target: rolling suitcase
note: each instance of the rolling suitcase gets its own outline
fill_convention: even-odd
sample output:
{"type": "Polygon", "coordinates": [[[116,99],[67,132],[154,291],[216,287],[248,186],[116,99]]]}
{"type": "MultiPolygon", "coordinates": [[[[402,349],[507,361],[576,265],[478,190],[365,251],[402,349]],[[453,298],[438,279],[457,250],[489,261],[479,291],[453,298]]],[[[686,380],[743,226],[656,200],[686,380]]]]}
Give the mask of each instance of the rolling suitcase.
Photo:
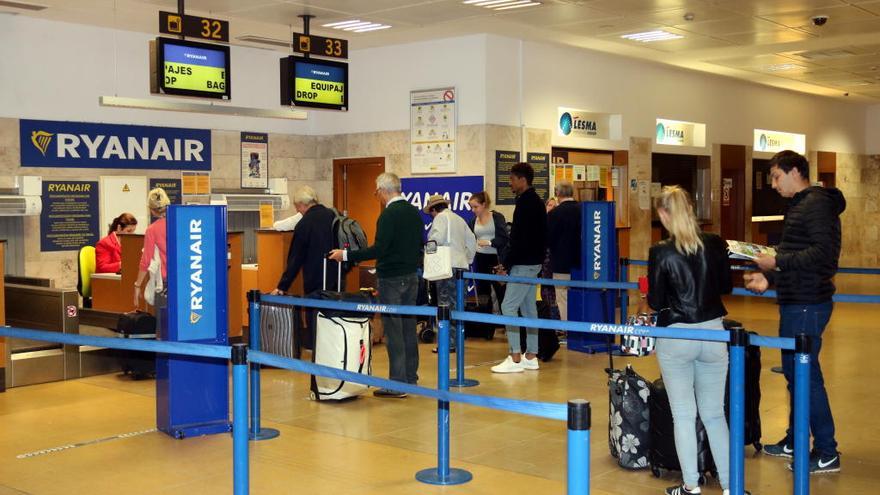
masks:
{"type": "MultiPolygon", "coordinates": [[[[370,320],[372,315],[361,313],[323,309],[312,311],[315,331],[315,341],[312,359],[313,363],[363,374],[371,374],[371,354],[372,346],[370,330],[370,320]]],[[[356,397],[368,390],[366,385],[311,375],[311,397],[315,400],[340,400],[356,397]]],[[[308,296],[313,298],[343,302],[373,303],[372,297],[362,294],[349,294],[323,290],[308,296]]],[[[339,263],[338,278],[341,279],[342,267],[339,263]]],[[[327,263],[325,258],[324,263],[324,277],[326,280],[326,267],[327,263]]]]}
{"type": "MultiPolygon", "coordinates": [[[[487,340],[493,340],[496,329],[496,325],[491,323],[465,322],[465,334],[466,338],[481,338],[487,340]]],[[[477,302],[466,302],[465,307],[465,311],[489,314],[493,313],[491,297],[477,295],[477,302]]]]}
{"type": "MultiPolygon", "coordinates": [[[[120,314],[116,326],[116,330],[123,338],[156,340],[156,318],[147,312],[139,311],[133,311],[120,314]]],[[[154,377],[156,373],[155,360],[155,353],[150,352],[119,349],[118,353],[120,367],[124,374],[131,376],[135,380],[139,380],[154,377]]]]}
{"type": "MultiPolygon", "coordinates": [[[[761,399],[760,378],[762,368],[761,359],[761,350],[759,346],[747,345],[745,355],[745,363],[746,367],[745,380],[745,412],[744,445],[751,445],[758,451],[762,451],[762,430],[760,414],[760,403],[761,399]]],[[[725,413],[729,423],[730,414],[729,401],[729,375],[728,377],[725,395],[725,413]]],[[[726,329],[743,326],[740,322],[724,319],[723,322],[726,329]]],[[[756,332],[749,332],[750,335],[756,335],[756,332]]]]}
{"type": "MultiPolygon", "coordinates": [[[[659,478],[663,470],[674,471],[680,471],[681,467],[677,455],[674,436],[674,423],[667,393],[662,378],[654,381],[651,385],[649,404],[650,413],[650,446],[648,458],[654,476],[659,478]]],[[[707,432],[698,415],[696,425],[698,470],[700,474],[699,482],[704,485],[707,474],[716,475],[716,469],[710,450],[707,432]]]]}
{"type": "Polygon", "coordinates": [[[624,370],[606,369],[609,376],[609,449],[612,456],[618,459],[618,465],[627,469],[642,469],[648,467],[648,454],[650,446],[650,416],[648,403],[651,393],[648,382],[634,371],[629,364],[624,370]]]}
{"type": "MultiPolygon", "coordinates": [[[[547,329],[539,329],[538,337],[539,337],[537,358],[544,362],[550,361],[560,347],[559,338],[555,330],[547,329]]],[[[537,302],[538,317],[542,319],[559,320],[560,318],[559,312],[557,307],[543,300],[537,302]]],[[[524,327],[520,327],[520,340],[522,353],[526,351],[527,343],[527,335],[524,327]]]]}

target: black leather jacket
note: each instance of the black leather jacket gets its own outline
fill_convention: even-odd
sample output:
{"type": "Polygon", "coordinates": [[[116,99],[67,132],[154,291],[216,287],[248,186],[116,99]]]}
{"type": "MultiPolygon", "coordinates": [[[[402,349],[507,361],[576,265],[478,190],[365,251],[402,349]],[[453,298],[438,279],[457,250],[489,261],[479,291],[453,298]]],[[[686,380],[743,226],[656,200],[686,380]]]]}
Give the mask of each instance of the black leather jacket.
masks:
{"type": "Polygon", "coordinates": [[[727,314],[721,299],[722,294],[729,294],[732,290],[732,286],[729,261],[725,242],[718,235],[707,233],[700,233],[705,247],[695,255],[683,255],[676,250],[674,243],[670,240],[662,241],[649,249],[648,278],[649,282],[648,301],[651,308],[658,312],[658,326],[668,326],[674,323],[698,323],[721,317],[727,314]]]}

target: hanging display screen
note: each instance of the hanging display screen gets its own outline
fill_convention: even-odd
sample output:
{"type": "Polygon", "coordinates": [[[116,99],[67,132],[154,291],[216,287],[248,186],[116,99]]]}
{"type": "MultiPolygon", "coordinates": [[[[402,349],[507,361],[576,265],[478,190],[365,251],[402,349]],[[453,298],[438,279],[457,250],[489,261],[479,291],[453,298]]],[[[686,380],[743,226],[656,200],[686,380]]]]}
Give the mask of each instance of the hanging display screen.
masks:
{"type": "Polygon", "coordinates": [[[281,103],[285,105],[340,110],[347,110],[348,104],[348,64],[340,62],[309,59],[299,57],[289,56],[281,60],[281,103]]]}
{"type": "Polygon", "coordinates": [[[156,38],[158,88],[164,94],[224,99],[230,99],[230,51],[228,46],[210,44],[164,38],[156,38]]]}

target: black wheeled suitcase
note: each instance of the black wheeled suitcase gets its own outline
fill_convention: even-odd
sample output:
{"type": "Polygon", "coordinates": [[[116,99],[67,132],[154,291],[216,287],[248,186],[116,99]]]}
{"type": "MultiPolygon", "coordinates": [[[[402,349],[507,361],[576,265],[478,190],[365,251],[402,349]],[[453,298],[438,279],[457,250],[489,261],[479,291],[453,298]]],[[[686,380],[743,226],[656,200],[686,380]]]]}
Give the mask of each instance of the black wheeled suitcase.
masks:
{"type": "MultiPolygon", "coordinates": [[[[156,340],[156,318],[147,312],[139,311],[133,311],[120,314],[117,323],[116,330],[122,338],[133,339],[143,339],[156,340]]],[[[155,361],[155,353],[149,352],[118,349],[120,367],[124,374],[130,375],[133,379],[138,380],[154,377],[156,372],[155,361]]]]}
{"type": "MultiPolygon", "coordinates": [[[[539,329],[539,334],[538,351],[537,356],[540,361],[547,362],[551,360],[560,347],[559,338],[555,330],[549,329],[539,329]]],[[[537,302],[538,317],[541,319],[556,320],[560,320],[558,307],[542,300],[537,302]]],[[[522,352],[526,352],[527,342],[527,334],[524,327],[520,327],[520,339],[522,352]]]]}
{"type": "MultiPolygon", "coordinates": [[[[761,358],[761,350],[759,346],[747,345],[745,355],[745,412],[744,445],[751,445],[758,451],[762,451],[762,430],[760,414],[760,403],[761,399],[760,380],[762,367],[761,358]]],[[[725,413],[729,423],[730,412],[729,396],[729,374],[728,377],[725,396],[725,413]]],[[[741,323],[734,320],[723,319],[724,325],[726,329],[741,327],[741,323]]],[[[754,332],[749,332],[749,335],[758,335],[754,332]]]]}
{"type": "MultiPolygon", "coordinates": [[[[491,323],[465,322],[465,338],[481,338],[487,340],[493,340],[496,329],[496,325],[491,323]]],[[[493,312],[491,297],[477,295],[477,302],[467,302],[465,305],[465,311],[482,313],[487,314],[492,314],[493,312]]]]}
{"type": "MultiPolygon", "coordinates": [[[[651,470],[655,477],[660,477],[662,471],[680,471],[681,467],[677,455],[674,436],[674,423],[667,392],[661,377],[652,383],[649,402],[650,410],[650,446],[648,458],[651,466],[651,470]]],[[[704,484],[707,475],[715,475],[717,471],[710,450],[707,432],[698,415],[697,417],[696,426],[698,468],[700,475],[700,484],[704,484]]]]}
{"type": "Polygon", "coordinates": [[[618,459],[618,463],[621,467],[634,470],[647,468],[650,445],[650,421],[649,400],[651,392],[648,382],[634,371],[630,364],[623,370],[613,369],[613,365],[605,371],[609,374],[609,449],[612,456],[618,459]]]}

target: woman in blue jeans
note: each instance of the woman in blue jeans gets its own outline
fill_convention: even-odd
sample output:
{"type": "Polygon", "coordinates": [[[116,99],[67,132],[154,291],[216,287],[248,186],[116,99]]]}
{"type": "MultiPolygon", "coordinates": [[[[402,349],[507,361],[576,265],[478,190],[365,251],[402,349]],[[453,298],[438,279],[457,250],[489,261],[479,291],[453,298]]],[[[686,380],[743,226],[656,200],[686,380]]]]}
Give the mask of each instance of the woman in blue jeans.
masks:
{"type": "MultiPolygon", "coordinates": [[[[652,247],[649,254],[648,275],[649,282],[648,303],[658,314],[658,325],[682,328],[716,329],[723,332],[722,317],[727,313],[720,296],[731,292],[732,286],[725,242],[718,235],[700,232],[687,191],[678,186],[666,186],[655,204],[661,223],[669,233],[669,238],[652,247]]],[[[666,495],[700,494],[697,452],[696,425],[697,411],[705,426],[724,495],[729,494],[729,432],[724,413],[724,399],[728,362],[726,343],[678,339],[660,339],[655,346],[674,421],[674,437],[678,458],[682,469],[683,483],[666,489],[666,495]]]]}

